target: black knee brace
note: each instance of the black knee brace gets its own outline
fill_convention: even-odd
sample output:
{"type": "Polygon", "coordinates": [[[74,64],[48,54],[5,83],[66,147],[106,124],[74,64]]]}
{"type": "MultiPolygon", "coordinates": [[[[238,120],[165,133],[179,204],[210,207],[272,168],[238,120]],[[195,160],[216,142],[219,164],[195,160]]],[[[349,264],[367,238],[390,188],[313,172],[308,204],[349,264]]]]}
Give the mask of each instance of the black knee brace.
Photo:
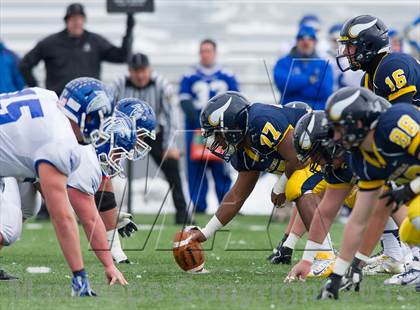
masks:
{"type": "Polygon", "coordinates": [[[117,207],[115,196],[113,192],[103,191],[98,191],[95,195],[95,201],[98,211],[102,212],[110,210],[117,207]]]}

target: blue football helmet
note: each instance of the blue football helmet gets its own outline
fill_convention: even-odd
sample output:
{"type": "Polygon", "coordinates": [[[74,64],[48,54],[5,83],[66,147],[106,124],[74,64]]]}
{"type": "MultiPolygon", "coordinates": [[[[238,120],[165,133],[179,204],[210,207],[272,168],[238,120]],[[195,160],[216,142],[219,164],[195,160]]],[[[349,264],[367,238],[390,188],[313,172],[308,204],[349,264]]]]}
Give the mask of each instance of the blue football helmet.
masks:
{"type": "Polygon", "coordinates": [[[156,117],[154,112],[150,105],[144,101],[134,98],[126,98],[119,101],[116,106],[116,110],[120,112],[133,119],[136,125],[137,141],[134,149],[133,160],[143,159],[147,155],[151,148],[145,140],[145,137],[149,137],[150,139],[155,140],[156,136],[155,132],[156,122],[156,117]]]}
{"type": "Polygon", "coordinates": [[[132,160],[134,155],[134,151],[136,144],[136,127],[133,119],[118,111],[115,111],[114,115],[106,119],[100,132],[100,134],[95,137],[93,141],[101,168],[104,175],[108,177],[112,177],[116,175],[123,175],[124,170],[122,164],[125,159],[132,160]]]}
{"type": "Polygon", "coordinates": [[[94,136],[100,131],[106,117],[110,116],[112,112],[114,97],[112,94],[102,82],[94,78],[82,77],[73,80],[67,83],[60,97],[59,105],[61,109],[68,118],[78,124],[83,139],[83,143],[87,144],[91,143],[94,136]]]}

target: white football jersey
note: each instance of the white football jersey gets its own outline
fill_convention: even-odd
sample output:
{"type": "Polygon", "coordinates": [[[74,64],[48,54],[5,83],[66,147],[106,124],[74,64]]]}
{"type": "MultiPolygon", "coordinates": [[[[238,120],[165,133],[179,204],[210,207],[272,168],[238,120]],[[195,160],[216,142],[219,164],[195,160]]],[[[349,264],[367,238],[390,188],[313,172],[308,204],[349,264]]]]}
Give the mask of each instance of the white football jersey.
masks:
{"type": "Polygon", "coordinates": [[[67,185],[70,187],[75,188],[85,193],[90,195],[94,195],[97,191],[102,181],[102,174],[100,166],[97,155],[93,146],[91,145],[80,145],[79,147],[81,151],[80,164],[78,168],[69,175],[67,185]]]}
{"type": "Polygon", "coordinates": [[[68,175],[78,167],[80,159],[80,148],[72,129],[69,121],[57,107],[58,97],[54,92],[39,88],[28,88],[18,92],[1,94],[0,99],[0,176],[23,178],[37,178],[37,165],[42,162],[47,162],[51,164],[64,174],[68,175]]]}

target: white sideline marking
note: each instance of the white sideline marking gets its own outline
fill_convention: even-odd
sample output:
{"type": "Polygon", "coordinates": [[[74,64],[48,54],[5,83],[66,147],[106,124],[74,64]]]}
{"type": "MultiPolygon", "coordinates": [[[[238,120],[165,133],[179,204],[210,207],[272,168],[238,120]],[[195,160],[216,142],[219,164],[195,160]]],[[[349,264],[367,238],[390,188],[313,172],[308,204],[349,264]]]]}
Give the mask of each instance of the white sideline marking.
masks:
{"type": "Polygon", "coordinates": [[[42,266],[38,267],[27,267],[26,271],[29,273],[35,274],[44,273],[49,273],[51,272],[51,268],[42,266]]]}

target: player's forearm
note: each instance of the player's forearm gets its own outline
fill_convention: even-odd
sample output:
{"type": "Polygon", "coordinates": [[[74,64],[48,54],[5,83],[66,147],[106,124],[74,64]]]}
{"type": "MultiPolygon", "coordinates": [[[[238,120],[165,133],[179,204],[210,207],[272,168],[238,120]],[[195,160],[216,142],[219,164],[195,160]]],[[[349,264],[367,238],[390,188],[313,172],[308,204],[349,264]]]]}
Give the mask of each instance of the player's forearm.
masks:
{"type": "Polygon", "coordinates": [[[88,195],[81,192],[76,189],[69,188],[68,191],[70,200],[73,208],[80,220],[84,228],[85,233],[90,243],[92,249],[94,250],[97,257],[105,267],[113,265],[112,257],[108,245],[105,226],[97,210],[93,196],[88,195]]]}
{"type": "MultiPolygon", "coordinates": [[[[58,199],[64,196],[57,194],[45,198],[47,207],[61,248],[71,270],[74,271],[82,270],[84,268],[80,246],[80,242],[79,233],[76,221],[71,211],[67,200],[58,199]]],[[[64,188],[62,194],[66,194],[64,188]]]]}
{"type": "Polygon", "coordinates": [[[215,215],[216,215],[220,222],[224,225],[226,225],[234,218],[241,208],[245,200],[240,198],[236,194],[232,192],[228,192],[224,198],[218,210],[217,210],[215,215]]]}
{"type": "Polygon", "coordinates": [[[340,257],[347,262],[351,262],[355,254],[361,243],[363,235],[367,226],[368,222],[378,198],[379,197],[380,189],[372,191],[366,191],[358,192],[355,204],[351,214],[348,222],[345,227],[340,253],[340,257]]]}
{"type": "Polygon", "coordinates": [[[357,251],[368,257],[372,254],[373,251],[380,239],[384,230],[389,217],[392,211],[392,208],[386,207],[386,199],[381,199],[373,212],[373,213],[368,222],[366,230],[364,234],[362,243],[357,251]]]}

